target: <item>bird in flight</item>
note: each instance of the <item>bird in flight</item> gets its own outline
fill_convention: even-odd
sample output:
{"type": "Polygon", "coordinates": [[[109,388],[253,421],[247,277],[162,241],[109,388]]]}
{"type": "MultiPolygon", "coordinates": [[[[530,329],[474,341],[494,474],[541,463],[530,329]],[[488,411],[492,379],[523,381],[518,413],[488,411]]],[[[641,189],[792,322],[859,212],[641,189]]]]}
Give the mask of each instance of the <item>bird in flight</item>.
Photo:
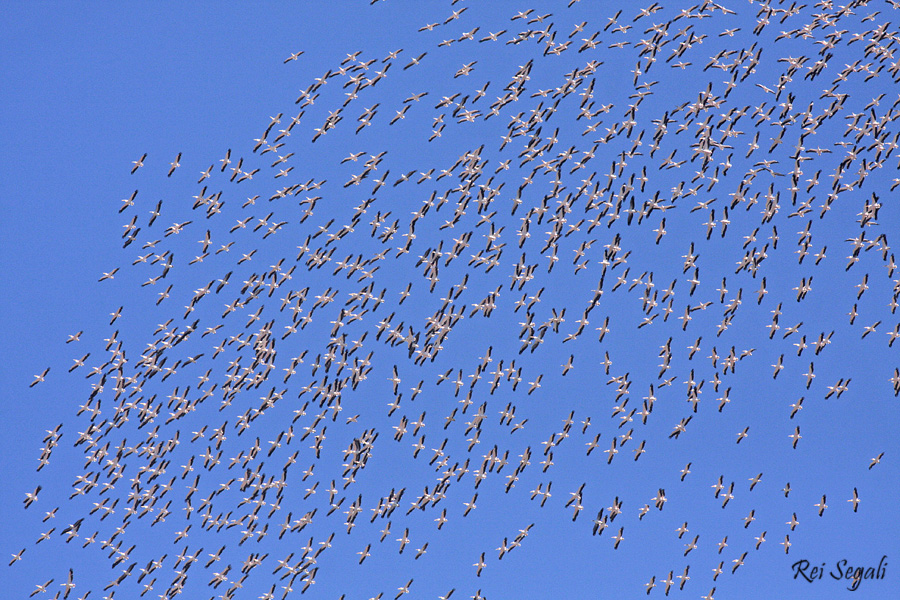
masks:
{"type": "Polygon", "coordinates": [[[137,160],[131,163],[135,166],[131,170],[131,174],[134,174],[137,170],[143,166],[144,161],[147,157],[147,153],[145,153],[137,160]]]}
{"type": "Polygon", "coordinates": [[[170,177],[174,172],[180,165],[180,160],[182,155],[180,151],[176,156],[175,160],[170,163],[170,167],[166,177],[170,177]]]}
{"type": "Polygon", "coordinates": [[[50,367],[47,367],[43,372],[34,376],[34,381],[28,387],[33,387],[39,383],[44,382],[45,378],[48,374],[50,370],[50,367]]]}
{"type": "Polygon", "coordinates": [[[26,509],[31,506],[31,504],[38,500],[38,495],[43,487],[39,485],[35,488],[36,489],[32,492],[27,493],[24,501],[24,505],[26,509]]]}

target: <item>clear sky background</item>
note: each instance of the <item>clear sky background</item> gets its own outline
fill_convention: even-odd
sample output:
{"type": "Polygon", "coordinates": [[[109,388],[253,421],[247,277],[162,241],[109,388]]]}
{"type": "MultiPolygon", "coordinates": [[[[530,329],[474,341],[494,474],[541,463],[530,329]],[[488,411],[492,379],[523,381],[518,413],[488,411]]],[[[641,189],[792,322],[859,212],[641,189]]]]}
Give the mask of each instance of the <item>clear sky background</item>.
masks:
{"type": "Polygon", "coordinates": [[[2,278],[2,530],[4,598],[62,598],[70,568],[75,576],[69,598],[166,598],[183,572],[183,598],[273,597],[392,598],[412,579],[408,598],[470,598],[627,598],[664,595],[666,577],[689,573],[668,594],[685,598],[893,598],[898,585],[898,398],[891,380],[899,364],[898,271],[891,268],[900,227],[897,201],[898,11],[890,2],[792,4],[741,2],[628,5],[609,2],[354,2],[175,4],[8,3],[4,8],[0,126],[2,278]],[[240,344],[270,321],[276,351],[269,379],[222,402],[228,371],[252,366],[253,346],[240,344]],[[429,317],[464,310],[433,360],[413,361],[408,345],[375,338],[382,318],[419,333],[419,350],[428,342],[429,317]],[[792,564],[874,566],[887,555],[886,579],[862,582],[855,593],[828,576],[811,583],[795,579],[792,564]],[[251,489],[239,490],[247,470],[278,479],[295,451],[279,501],[270,489],[250,530],[251,489]],[[340,395],[340,411],[314,389],[341,379],[372,352],[366,379],[340,395]],[[378,433],[366,464],[345,487],[345,450],[366,433],[378,433]],[[344,369],[323,366],[335,324],[348,343],[362,340],[344,369]],[[406,511],[455,464],[445,496],[422,510],[406,511]],[[171,396],[197,400],[217,386],[189,415],[168,422],[171,396]],[[281,284],[249,300],[243,283],[270,271],[281,284]],[[140,358],[155,348],[175,372],[150,377],[140,358]],[[239,419],[274,393],[282,396],[239,435],[239,419]],[[476,488],[476,473],[493,448],[508,464],[494,466],[476,488]],[[420,257],[442,252],[434,291],[420,257]],[[547,242],[554,214],[562,215],[554,268],[547,242]],[[280,537],[281,525],[316,510],[311,524],[280,537]],[[179,445],[155,460],[142,447],[176,438],[179,445]],[[285,296],[309,288],[299,313],[281,309],[285,296]],[[166,332],[180,333],[197,320],[197,330],[176,346],[164,349],[166,332]],[[403,489],[392,515],[377,518],[378,502],[403,489]],[[287,556],[297,568],[291,591],[277,566],[287,556]],[[493,268],[472,257],[504,243],[493,268]],[[467,161],[475,178],[468,202],[460,199],[467,161]],[[747,252],[761,260],[756,274],[736,269],[747,252]],[[352,301],[369,283],[380,305],[352,301]],[[500,286],[489,318],[475,307],[500,286]],[[359,498],[361,511],[348,535],[346,510],[359,498]],[[535,266],[531,280],[515,283],[518,263],[535,266]],[[324,267],[309,267],[309,255],[334,250],[324,267]],[[734,496],[725,506],[713,487],[720,478],[734,496]],[[469,233],[469,246],[447,264],[457,239],[469,233]],[[220,450],[222,463],[205,469],[203,454],[220,450]],[[341,267],[387,253],[350,275],[341,267]],[[255,554],[262,562],[242,580],[241,566],[255,554]],[[316,297],[337,290],[334,302],[313,310],[316,297]],[[601,280],[603,294],[575,334],[601,280]],[[382,154],[359,185],[344,185],[382,154]],[[330,113],[342,119],[313,143],[330,113]],[[160,414],[141,425],[141,402],[160,414]],[[694,412],[688,381],[702,386],[694,412]],[[583,484],[579,514],[567,503],[583,484]],[[600,509],[609,527],[591,535],[600,509]],[[240,297],[248,302],[226,317],[222,311],[240,297]],[[669,368],[661,373],[661,348],[669,344],[669,368]],[[643,422],[640,407],[653,396],[653,411],[643,422]],[[199,474],[189,514],[184,497],[199,474]],[[690,417],[685,433],[669,437],[678,423],[690,417]],[[356,206],[373,199],[351,228],[356,206]],[[200,553],[189,569],[177,557],[200,553]],[[221,447],[209,437],[224,423],[221,447]],[[529,535],[500,559],[523,529],[529,535]],[[242,460],[259,438],[259,456],[242,460]],[[73,539],[62,532],[83,518],[73,539]],[[376,104],[368,127],[358,119],[376,104]],[[669,121],[654,151],[654,132],[669,121]],[[313,312],[307,327],[288,327],[313,312]],[[523,379],[513,390],[511,364],[523,379]],[[88,461],[108,443],[108,457],[88,461]],[[779,205],[765,222],[766,201],[779,205]],[[152,560],[161,565],[137,582],[152,560]],[[213,196],[221,211],[206,216],[213,196]],[[701,141],[705,123],[714,143],[701,141]]]}

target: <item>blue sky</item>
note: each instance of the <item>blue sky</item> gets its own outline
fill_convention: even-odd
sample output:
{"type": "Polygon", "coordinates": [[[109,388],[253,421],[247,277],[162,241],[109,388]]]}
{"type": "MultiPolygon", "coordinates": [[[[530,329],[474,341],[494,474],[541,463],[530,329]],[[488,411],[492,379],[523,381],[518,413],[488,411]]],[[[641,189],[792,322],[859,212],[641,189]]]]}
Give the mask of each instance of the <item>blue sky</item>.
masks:
{"type": "Polygon", "coordinates": [[[3,389],[3,553],[22,558],[2,570],[10,595],[52,598],[74,572],[70,598],[172,597],[179,577],[184,597],[273,597],[392,598],[411,580],[409,598],[466,597],[626,597],[661,596],[670,572],[691,577],[672,597],[891,597],[896,584],[897,396],[890,380],[897,367],[897,273],[891,267],[900,218],[896,204],[896,9],[888,2],[795,6],[741,2],[628,7],[605,2],[416,3],[302,3],[91,6],[57,3],[8,5],[1,63],[4,77],[2,165],[3,389]],[[796,561],[874,567],[887,555],[886,579],[862,581],[856,593],[829,576],[809,583],[793,577],[796,561]],[[348,482],[345,450],[376,435],[364,466],[348,482]],[[292,592],[275,568],[283,558],[297,567],[292,592]],[[391,516],[377,516],[379,504],[404,490],[391,516]],[[169,440],[173,449],[154,459],[145,448],[169,440]],[[734,496],[725,506],[713,487],[720,478],[734,496]],[[358,500],[361,511],[348,533],[346,510],[358,500]],[[169,420],[182,397],[196,409],[169,420]],[[592,536],[593,521],[602,508],[607,528],[592,536]],[[758,261],[756,273],[738,267],[748,253],[758,261]],[[204,469],[204,456],[221,450],[220,464],[204,469]],[[317,251],[329,257],[319,269],[307,262],[317,251]],[[338,124],[312,142],[331,114],[338,124]],[[427,333],[451,322],[442,341],[427,333]],[[678,423],[691,417],[683,434],[669,437],[678,423]],[[260,558],[242,581],[242,563],[260,558]],[[83,518],[70,542],[63,531],[83,518]],[[188,570],[178,556],[198,555],[188,570]]]}

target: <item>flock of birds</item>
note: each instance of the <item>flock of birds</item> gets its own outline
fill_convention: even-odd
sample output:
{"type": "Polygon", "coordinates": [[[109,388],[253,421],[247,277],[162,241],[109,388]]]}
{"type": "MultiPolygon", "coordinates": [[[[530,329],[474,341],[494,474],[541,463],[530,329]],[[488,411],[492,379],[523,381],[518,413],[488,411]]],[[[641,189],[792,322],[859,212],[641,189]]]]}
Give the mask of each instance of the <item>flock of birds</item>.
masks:
{"type": "MultiPolygon", "coordinates": [[[[900,394],[900,371],[878,362],[858,366],[839,357],[864,351],[887,358],[900,334],[900,284],[892,245],[900,218],[884,197],[897,189],[900,61],[895,2],[704,1],[693,6],[624,8],[605,15],[595,3],[561,0],[550,14],[529,9],[473,21],[477,8],[453,1],[446,14],[420,27],[420,47],[374,55],[362,49],[321,67],[294,50],[283,62],[312,74],[291,111],[271,117],[246,153],[227,151],[212,160],[173,151],[171,161],[143,153],[129,168],[144,188],[170,183],[195,192],[188,207],[177,197],[151,201],[137,189],[122,200],[124,260],[98,275],[102,285],[125,285],[129,300],[109,313],[109,331],[72,334],[73,364],[42,369],[30,386],[72,373],[71,390],[85,390],[74,418],[48,430],[38,457],[37,479],[24,496],[25,519],[44,511],[36,544],[65,544],[91,554],[91,567],[43,566],[54,574],[36,583],[31,597],[48,598],[286,598],[317,591],[317,578],[336,591],[381,556],[397,575],[395,588],[372,590],[371,598],[423,595],[421,580],[406,574],[439,552],[448,531],[486,511],[529,515],[501,541],[475,535],[466,570],[444,572],[458,597],[487,598],[486,578],[508,554],[529,552],[528,536],[552,529],[615,552],[674,512],[679,526],[656,535],[678,540],[671,566],[647,565],[646,578],[629,584],[636,594],[683,593],[708,600],[764,547],[787,553],[807,522],[832,511],[865,512],[866,493],[891,455],[880,448],[847,474],[848,489],[815,490],[816,503],[788,504],[808,487],[783,482],[680,449],[699,437],[781,464],[815,432],[817,421],[802,420],[867,382],[886,402],[900,394]],[[58,452],[81,456],[68,499],[40,477],[58,452]],[[733,504],[783,496],[786,514],[762,518],[733,504]],[[804,394],[754,405],[758,388],[767,381],[804,394]],[[692,525],[713,502],[725,516],[722,527],[692,525]],[[640,498],[626,482],[650,472],[656,494],[640,498]],[[147,339],[135,339],[150,313],[165,316],[147,339]],[[700,496],[679,490],[718,468],[700,496]],[[449,70],[434,56],[453,51],[467,58],[449,70]],[[758,430],[769,426],[774,443],[748,448],[758,430]],[[108,584],[90,587],[106,564],[108,584]],[[56,526],[57,509],[72,520],[56,526]]],[[[11,569],[37,552],[27,546],[12,553],[11,569]]]]}

